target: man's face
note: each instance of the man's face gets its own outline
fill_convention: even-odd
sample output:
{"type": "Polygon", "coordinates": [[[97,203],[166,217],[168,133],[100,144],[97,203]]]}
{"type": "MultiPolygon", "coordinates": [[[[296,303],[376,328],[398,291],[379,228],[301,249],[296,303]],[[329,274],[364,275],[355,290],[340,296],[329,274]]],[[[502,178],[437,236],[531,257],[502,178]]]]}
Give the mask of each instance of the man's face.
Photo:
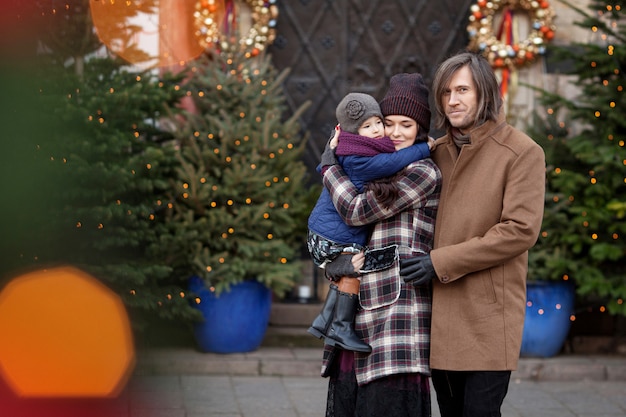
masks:
{"type": "Polygon", "coordinates": [[[478,105],[476,90],[471,73],[468,67],[464,66],[455,72],[451,79],[449,84],[443,95],[443,100],[446,116],[452,126],[457,128],[465,133],[475,125],[478,105]]]}

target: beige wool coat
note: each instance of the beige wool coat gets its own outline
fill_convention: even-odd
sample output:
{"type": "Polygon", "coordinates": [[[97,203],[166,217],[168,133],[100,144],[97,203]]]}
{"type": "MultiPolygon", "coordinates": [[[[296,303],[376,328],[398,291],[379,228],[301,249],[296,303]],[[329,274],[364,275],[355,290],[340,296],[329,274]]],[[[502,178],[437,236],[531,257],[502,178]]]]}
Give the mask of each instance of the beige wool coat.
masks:
{"type": "Polygon", "coordinates": [[[471,144],[464,145],[460,153],[449,135],[438,139],[432,157],[441,170],[443,178],[440,205],[436,221],[434,246],[431,257],[438,279],[433,281],[433,294],[430,368],[448,370],[515,370],[518,365],[525,312],[528,251],[536,242],[540,230],[543,213],[545,188],[545,156],[542,148],[528,136],[506,123],[503,111],[496,122],[490,121],[470,131],[471,144]]]}

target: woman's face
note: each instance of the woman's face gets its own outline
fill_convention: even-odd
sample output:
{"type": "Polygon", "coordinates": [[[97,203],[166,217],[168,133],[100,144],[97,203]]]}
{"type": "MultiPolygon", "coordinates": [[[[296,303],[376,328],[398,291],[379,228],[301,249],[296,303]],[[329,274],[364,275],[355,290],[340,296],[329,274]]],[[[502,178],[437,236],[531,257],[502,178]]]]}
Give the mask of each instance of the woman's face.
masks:
{"type": "Polygon", "coordinates": [[[389,116],[385,116],[385,135],[389,137],[394,144],[396,150],[406,148],[414,144],[418,132],[419,126],[415,120],[406,116],[398,115],[391,115],[389,116]]]}

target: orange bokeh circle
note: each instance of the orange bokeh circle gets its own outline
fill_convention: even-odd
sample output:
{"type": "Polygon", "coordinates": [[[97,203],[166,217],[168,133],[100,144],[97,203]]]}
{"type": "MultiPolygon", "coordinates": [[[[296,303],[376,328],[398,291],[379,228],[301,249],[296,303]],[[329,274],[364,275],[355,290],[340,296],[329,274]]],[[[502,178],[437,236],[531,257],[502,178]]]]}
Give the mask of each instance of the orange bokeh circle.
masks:
{"type": "Polygon", "coordinates": [[[72,267],[60,267],[29,273],[13,279],[0,293],[0,332],[2,339],[0,346],[0,375],[17,395],[25,397],[116,397],[124,387],[135,364],[135,356],[130,323],[124,306],[120,298],[102,283],[84,272],[72,267]]]}

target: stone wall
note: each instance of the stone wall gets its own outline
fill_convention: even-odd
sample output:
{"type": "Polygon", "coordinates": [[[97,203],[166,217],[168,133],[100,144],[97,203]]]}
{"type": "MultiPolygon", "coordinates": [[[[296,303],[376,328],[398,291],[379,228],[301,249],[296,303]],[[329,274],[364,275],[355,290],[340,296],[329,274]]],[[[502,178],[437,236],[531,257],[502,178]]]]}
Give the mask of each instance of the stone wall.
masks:
{"type": "MultiPolygon", "coordinates": [[[[507,112],[510,122],[521,129],[525,129],[527,125],[532,119],[533,112],[539,110],[537,101],[538,93],[523,85],[526,84],[553,92],[557,92],[561,95],[572,98],[576,95],[577,89],[571,85],[571,77],[551,72],[546,58],[542,57],[530,66],[517,71],[516,80],[512,85],[507,103],[507,112]]],[[[567,45],[573,42],[589,42],[594,40],[591,30],[577,27],[573,22],[581,20],[581,16],[574,10],[557,0],[550,1],[555,13],[554,23],[556,27],[555,37],[549,45],[567,45]]],[[[572,4],[587,12],[588,0],[570,0],[572,4]]]]}

